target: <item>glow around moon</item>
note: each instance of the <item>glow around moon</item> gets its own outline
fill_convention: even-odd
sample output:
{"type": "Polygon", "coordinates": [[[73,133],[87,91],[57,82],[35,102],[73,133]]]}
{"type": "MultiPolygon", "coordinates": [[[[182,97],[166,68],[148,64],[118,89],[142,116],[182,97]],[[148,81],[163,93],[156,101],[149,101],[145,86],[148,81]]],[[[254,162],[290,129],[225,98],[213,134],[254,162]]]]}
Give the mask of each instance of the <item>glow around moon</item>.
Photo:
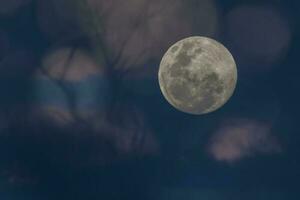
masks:
{"type": "Polygon", "coordinates": [[[162,59],[159,71],[159,81],[160,87],[164,96],[168,102],[180,111],[192,114],[203,114],[212,112],[223,106],[233,94],[237,81],[237,71],[235,62],[230,52],[220,43],[210,38],[196,36],[184,39],[171,46],[162,59]]]}

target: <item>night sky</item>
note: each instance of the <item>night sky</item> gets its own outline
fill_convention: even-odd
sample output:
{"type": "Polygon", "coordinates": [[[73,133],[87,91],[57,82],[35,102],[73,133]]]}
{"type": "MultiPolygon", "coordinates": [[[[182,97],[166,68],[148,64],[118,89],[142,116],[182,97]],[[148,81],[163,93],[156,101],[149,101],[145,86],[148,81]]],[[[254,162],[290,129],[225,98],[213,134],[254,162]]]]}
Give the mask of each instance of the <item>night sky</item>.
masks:
{"type": "Polygon", "coordinates": [[[300,200],[300,147],[300,114],[300,69],[299,65],[300,51],[300,3],[294,0],[76,0],[0,0],[0,200],[65,200],[69,199],[140,200],[300,200]],[[232,54],[237,64],[238,80],[236,89],[230,100],[221,108],[214,112],[203,115],[191,115],[178,111],[167,102],[160,91],[157,74],[161,59],[169,47],[176,42],[190,36],[204,36],[212,38],[224,44],[232,54]]]}

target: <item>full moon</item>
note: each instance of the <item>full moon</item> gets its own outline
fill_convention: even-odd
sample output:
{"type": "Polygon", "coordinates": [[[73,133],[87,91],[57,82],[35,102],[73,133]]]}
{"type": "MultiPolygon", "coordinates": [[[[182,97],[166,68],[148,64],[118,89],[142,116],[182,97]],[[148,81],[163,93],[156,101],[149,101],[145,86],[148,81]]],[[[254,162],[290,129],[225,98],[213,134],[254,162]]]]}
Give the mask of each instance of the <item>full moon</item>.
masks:
{"type": "Polygon", "coordinates": [[[158,76],[160,88],[164,96],[168,102],[180,111],[191,114],[204,114],[212,112],[223,106],[229,99],[232,95],[235,89],[237,81],[237,68],[233,57],[229,51],[220,43],[212,39],[198,36],[194,36],[179,41],[169,48],[163,57],[160,66],[158,76]]]}

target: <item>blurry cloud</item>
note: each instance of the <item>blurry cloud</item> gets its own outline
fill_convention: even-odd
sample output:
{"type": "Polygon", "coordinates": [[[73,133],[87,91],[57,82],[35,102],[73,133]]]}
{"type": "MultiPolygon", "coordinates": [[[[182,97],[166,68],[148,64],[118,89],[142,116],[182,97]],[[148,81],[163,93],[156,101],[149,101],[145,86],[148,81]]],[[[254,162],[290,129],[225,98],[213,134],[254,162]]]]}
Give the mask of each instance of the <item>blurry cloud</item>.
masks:
{"type": "Polygon", "coordinates": [[[159,144],[152,129],[150,127],[146,120],[144,115],[138,108],[134,106],[123,105],[118,107],[116,110],[111,112],[108,117],[104,121],[100,122],[96,118],[94,125],[94,129],[98,132],[104,133],[104,137],[111,141],[117,152],[121,157],[124,156],[135,157],[133,156],[156,155],[159,153],[159,144]]]}
{"type": "Polygon", "coordinates": [[[237,60],[243,63],[254,64],[259,64],[260,70],[266,70],[270,65],[274,64],[285,56],[291,41],[292,33],[290,25],[280,9],[269,5],[242,5],[236,7],[229,12],[226,17],[226,33],[228,37],[229,46],[233,51],[237,60]]]}
{"type": "MultiPolygon", "coordinates": [[[[50,52],[43,58],[41,67],[36,71],[35,78],[35,92],[34,107],[32,117],[32,123],[36,123],[36,120],[43,122],[54,129],[76,132],[77,126],[80,131],[85,133],[85,137],[94,137],[93,142],[90,147],[91,151],[87,158],[72,158],[75,162],[82,159],[83,162],[88,163],[83,165],[106,164],[111,162],[133,157],[140,156],[156,155],[159,150],[159,145],[154,133],[148,124],[143,113],[137,107],[133,106],[128,102],[116,102],[117,106],[110,106],[115,102],[109,102],[111,93],[110,80],[106,73],[105,69],[95,61],[94,57],[88,52],[83,50],[70,48],[62,48],[50,52]],[[108,150],[101,151],[101,146],[105,147],[105,145],[109,146],[108,150]]],[[[79,136],[74,133],[74,137],[84,137],[79,136]]],[[[85,145],[79,142],[78,146],[85,145]]]]}
{"type": "Polygon", "coordinates": [[[30,3],[32,1],[30,0],[1,0],[0,3],[0,15],[9,15],[13,14],[17,11],[22,7],[30,3]]]}
{"type": "Polygon", "coordinates": [[[51,116],[56,121],[67,122],[71,122],[76,119],[86,120],[93,117],[103,114],[107,102],[109,98],[109,82],[105,74],[105,70],[85,51],[71,48],[64,48],[51,52],[45,56],[42,63],[42,67],[36,72],[35,91],[37,110],[45,112],[46,116],[51,116]]]}
{"type": "Polygon", "coordinates": [[[281,151],[281,147],[276,137],[271,134],[270,130],[270,126],[261,122],[245,119],[238,119],[236,120],[228,121],[221,126],[212,137],[209,144],[207,149],[209,153],[215,160],[220,161],[228,162],[230,163],[244,158],[253,156],[257,154],[270,154],[277,153],[281,151]]]}
{"type": "Polygon", "coordinates": [[[58,125],[66,126],[70,124],[70,123],[74,123],[76,119],[74,119],[74,117],[71,112],[68,112],[68,110],[61,108],[53,106],[47,106],[43,105],[45,106],[38,106],[34,109],[33,113],[34,112],[32,116],[34,117],[38,117],[42,116],[45,120],[53,121],[52,122],[58,125]]]}
{"type": "MultiPolygon", "coordinates": [[[[152,59],[158,57],[173,42],[191,33],[191,27],[185,20],[183,15],[178,12],[181,4],[180,1],[175,1],[170,5],[168,1],[141,1],[131,0],[124,2],[125,1],[114,0],[112,9],[103,16],[103,27],[104,31],[102,36],[105,42],[112,54],[112,59],[117,61],[120,67],[124,68],[133,67],[143,63],[152,58],[152,59]]],[[[103,1],[103,5],[107,1],[103,1]]]]}
{"type": "MultiPolygon", "coordinates": [[[[125,160],[129,161],[136,158],[153,157],[159,155],[160,146],[155,134],[147,122],[144,115],[136,108],[130,109],[127,105],[122,105],[123,109],[119,108],[104,117],[93,117],[89,118],[88,122],[82,126],[70,113],[54,108],[44,108],[48,110],[48,116],[32,115],[31,124],[45,134],[34,136],[38,140],[44,141],[51,152],[54,144],[54,151],[49,155],[55,155],[54,163],[60,165],[63,163],[70,165],[71,169],[89,168],[97,166],[105,166],[125,160]],[[69,120],[73,120],[75,123],[71,124],[69,120]],[[56,118],[53,120],[54,114],[56,118]],[[57,124],[54,120],[58,120],[57,124]]],[[[38,146],[37,148],[42,148],[38,146]]]]}
{"type": "Polygon", "coordinates": [[[98,65],[96,61],[86,52],[82,50],[79,50],[75,48],[62,48],[50,53],[44,57],[42,64],[42,70],[38,71],[39,75],[45,78],[49,78],[49,76],[54,79],[58,80],[71,81],[79,81],[87,78],[90,76],[96,75],[100,76],[104,76],[105,74],[104,68],[98,65]]]}
{"type": "Polygon", "coordinates": [[[95,49],[99,50],[99,54],[103,54],[104,58],[108,67],[116,69],[121,75],[122,83],[127,89],[140,94],[153,94],[159,90],[156,85],[157,79],[157,72],[161,58],[167,49],[174,43],[183,38],[193,35],[201,35],[212,36],[216,34],[218,27],[218,14],[215,2],[214,0],[203,0],[199,1],[195,0],[184,1],[180,0],[167,0],[163,1],[157,0],[129,0],[125,1],[119,0],[88,0],[86,7],[82,9],[80,18],[85,18],[82,22],[82,27],[94,40],[93,44],[95,49]]]}
{"type": "Polygon", "coordinates": [[[116,62],[116,66],[125,69],[138,66],[152,59],[160,60],[162,55],[167,48],[178,40],[196,33],[203,35],[212,35],[215,33],[217,24],[217,12],[213,1],[209,0],[198,1],[192,6],[184,1],[178,0],[173,1],[147,0],[128,0],[128,1],[114,0],[106,1],[102,0],[98,1],[92,0],[88,1],[91,10],[96,14],[92,17],[98,19],[98,23],[94,23],[94,30],[89,27],[84,26],[92,32],[100,28],[100,38],[111,54],[110,59],[116,62]],[[197,14],[193,15],[189,14],[191,9],[197,10],[197,14]],[[200,25],[201,28],[197,27],[197,31],[195,31],[193,25],[200,25]],[[205,15],[205,23],[203,17],[205,15]]]}
{"type": "MultiPolygon", "coordinates": [[[[216,5],[214,0],[203,0],[199,1],[195,0],[184,1],[180,0],[171,1],[149,0],[130,0],[126,1],[118,0],[78,0],[74,1],[68,0],[55,0],[51,1],[43,0],[37,2],[38,20],[40,28],[51,39],[60,38],[59,42],[65,42],[63,36],[71,40],[79,36],[85,35],[90,41],[101,62],[105,65],[104,67],[117,69],[123,77],[125,85],[131,90],[132,82],[148,79],[141,84],[149,88],[149,84],[155,84],[157,74],[155,72],[158,68],[160,59],[169,46],[182,38],[193,35],[202,35],[211,36],[216,34],[218,27],[218,14],[216,5]],[[130,70],[130,73],[122,73],[127,71],[130,70]]],[[[144,92],[139,88],[133,87],[133,91],[144,92]]],[[[149,93],[153,93],[157,88],[151,88],[149,93]]]]}

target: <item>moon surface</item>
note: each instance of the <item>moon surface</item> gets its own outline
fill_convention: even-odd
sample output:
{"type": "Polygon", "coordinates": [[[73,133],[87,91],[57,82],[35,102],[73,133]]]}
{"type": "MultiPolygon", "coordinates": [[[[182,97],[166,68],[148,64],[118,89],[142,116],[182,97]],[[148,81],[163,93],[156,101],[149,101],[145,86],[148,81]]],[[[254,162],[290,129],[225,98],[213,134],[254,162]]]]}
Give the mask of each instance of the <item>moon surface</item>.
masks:
{"type": "Polygon", "coordinates": [[[229,99],[232,95],[235,89],[237,81],[237,68],[233,57],[229,51],[220,43],[212,39],[198,36],[194,36],[179,41],[169,48],[163,57],[160,66],[158,76],[160,88],[164,96],[168,102],[180,111],[191,114],[204,114],[212,112],[223,106],[229,99]]]}

